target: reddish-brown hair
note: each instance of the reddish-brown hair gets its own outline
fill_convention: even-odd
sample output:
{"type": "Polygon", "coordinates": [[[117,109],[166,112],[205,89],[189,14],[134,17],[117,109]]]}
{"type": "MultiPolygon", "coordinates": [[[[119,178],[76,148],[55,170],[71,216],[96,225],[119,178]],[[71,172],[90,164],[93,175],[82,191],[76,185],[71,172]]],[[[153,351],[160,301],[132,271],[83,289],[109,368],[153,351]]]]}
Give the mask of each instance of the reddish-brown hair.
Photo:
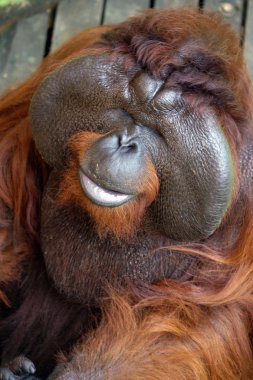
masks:
{"type": "MultiPolygon", "coordinates": [[[[111,290],[103,308],[104,315],[100,327],[81,343],[73,353],[73,358],[66,371],[66,380],[72,371],[83,377],[102,374],[102,379],[186,379],[249,380],[253,378],[252,332],[253,310],[253,236],[252,194],[250,187],[242,181],[241,172],[237,172],[240,188],[234,197],[241,197],[236,209],[232,207],[229,214],[217,233],[205,242],[193,245],[169,247],[201,258],[202,262],[190,279],[185,282],[165,280],[155,285],[124,292],[111,290]]],[[[107,51],[112,53],[112,58],[120,54],[124,56],[126,70],[136,70],[140,67],[151,71],[155,76],[166,79],[166,86],[185,90],[185,101],[204,108],[206,104],[214,107],[224,126],[225,132],[233,145],[235,159],[244,138],[253,134],[253,114],[252,93],[238,41],[231,29],[212,14],[203,15],[189,9],[158,11],[154,15],[148,12],[117,27],[104,27],[90,30],[76,37],[46,60],[33,77],[13,91],[6,94],[0,101],[0,209],[1,213],[0,226],[0,285],[17,281],[23,270],[23,263],[33,255],[39,242],[39,210],[42,194],[50,169],[38,154],[34,145],[29,125],[28,114],[30,100],[39,83],[48,73],[68,60],[86,54],[99,54],[107,51]],[[112,29],[101,40],[101,34],[112,29]]],[[[135,214],[138,220],[145,207],[152,201],[157,190],[157,182],[150,167],[150,176],[154,185],[149,197],[140,213],[135,214]]],[[[100,221],[100,213],[87,201],[84,206],[103,227],[109,220],[100,221]]],[[[7,296],[0,290],[0,299],[8,305],[7,296]]],[[[112,226],[117,236],[122,235],[115,222],[112,226]]],[[[60,198],[62,202],[69,201],[64,190],[60,198]]],[[[132,214],[131,206],[125,214],[128,219],[132,214]]],[[[74,185],[74,192],[78,199],[78,186],[74,185]]],[[[72,179],[70,168],[65,178],[72,179]]]]}

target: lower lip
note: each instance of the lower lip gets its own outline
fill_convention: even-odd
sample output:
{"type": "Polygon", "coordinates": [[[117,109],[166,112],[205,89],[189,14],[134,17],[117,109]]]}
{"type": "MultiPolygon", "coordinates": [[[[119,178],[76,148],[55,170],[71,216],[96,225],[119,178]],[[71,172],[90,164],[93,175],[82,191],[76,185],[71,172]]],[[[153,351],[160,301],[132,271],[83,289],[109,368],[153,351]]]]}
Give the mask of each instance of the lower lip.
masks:
{"type": "Polygon", "coordinates": [[[82,188],[89,199],[94,203],[101,206],[108,207],[117,207],[127,202],[134,197],[133,195],[125,194],[105,189],[99,186],[94,182],[80,169],[79,171],[79,175],[82,188]]]}

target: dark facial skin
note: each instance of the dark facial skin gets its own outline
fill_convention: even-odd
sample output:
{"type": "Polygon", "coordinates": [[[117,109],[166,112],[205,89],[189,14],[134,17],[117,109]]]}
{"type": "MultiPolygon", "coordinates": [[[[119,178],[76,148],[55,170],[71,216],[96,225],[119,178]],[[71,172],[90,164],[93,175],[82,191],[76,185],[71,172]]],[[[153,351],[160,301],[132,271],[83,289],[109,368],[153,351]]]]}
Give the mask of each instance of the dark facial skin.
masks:
{"type": "MultiPolygon", "coordinates": [[[[42,209],[42,246],[48,271],[59,289],[70,296],[75,292],[71,283],[75,283],[79,294],[86,299],[96,292],[87,279],[96,272],[102,287],[104,282],[117,282],[119,278],[152,282],[162,277],[173,277],[175,259],[171,254],[149,254],[157,247],[169,245],[172,241],[178,243],[206,239],[218,228],[230,204],[233,190],[233,162],[229,146],[215,113],[211,108],[201,114],[187,105],[180,91],[164,87],[163,81],[156,79],[146,72],[125,74],[120,59],[111,63],[106,56],[83,57],[70,62],[50,75],[43,82],[33,99],[30,112],[33,135],[38,149],[45,160],[54,168],[44,198],[42,209]],[[55,190],[58,186],[58,181],[68,164],[67,144],[70,138],[82,131],[101,133],[82,156],[77,175],[83,190],[83,196],[103,208],[119,207],[139,197],[138,180],[145,177],[148,159],[152,162],[156,170],[160,186],[158,196],[149,207],[143,221],[132,242],[115,242],[113,238],[106,243],[96,235],[93,222],[84,210],[77,211],[74,207],[65,207],[58,205],[55,190]],[[61,257],[68,252],[74,253],[75,270],[60,267],[61,257]],[[104,275],[99,265],[108,267],[112,269],[104,275]],[[116,243],[118,257],[113,257],[116,243]],[[66,278],[68,269],[70,282],[66,278]],[[85,279],[80,285],[80,277],[85,279]]],[[[174,274],[176,278],[181,277],[180,257],[177,252],[176,265],[178,273],[174,274]]]]}
{"type": "Polygon", "coordinates": [[[155,160],[156,151],[153,147],[159,146],[165,150],[166,148],[157,130],[133,124],[112,132],[100,138],[95,142],[84,156],[81,162],[80,169],[80,177],[83,188],[86,194],[94,203],[103,205],[109,207],[116,207],[138,196],[139,190],[138,188],[139,178],[145,176],[146,164],[147,159],[150,155],[155,160]],[[110,196],[106,197],[97,197],[86,189],[86,182],[83,178],[83,174],[87,176],[95,183],[102,187],[115,193],[111,200],[110,196]]]}

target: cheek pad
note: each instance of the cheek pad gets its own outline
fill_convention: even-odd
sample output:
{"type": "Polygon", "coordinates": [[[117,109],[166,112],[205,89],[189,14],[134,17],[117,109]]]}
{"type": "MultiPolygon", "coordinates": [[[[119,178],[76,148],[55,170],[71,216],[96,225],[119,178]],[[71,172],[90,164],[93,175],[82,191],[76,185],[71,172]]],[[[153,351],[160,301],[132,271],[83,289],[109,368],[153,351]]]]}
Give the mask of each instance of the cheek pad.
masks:
{"type": "Polygon", "coordinates": [[[232,155],[229,145],[216,117],[210,112],[202,116],[192,111],[187,110],[186,106],[181,102],[173,111],[164,114],[161,119],[168,148],[166,160],[161,162],[160,175],[160,193],[156,201],[152,206],[152,212],[159,229],[162,229],[171,238],[178,241],[198,241],[209,237],[219,226],[232,200],[234,181],[234,172],[232,155]]]}
{"type": "MultiPolygon", "coordinates": [[[[104,132],[111,127],[108,118],[108,110],[122,108],[125,102],[126,95],[124,90],[128,85],[129,78],[123,73],[119,62],[111,62],[106,54],[101,56],[86,56],[72,60],[48,75],[43,81],[35,93],[32,99],[29,112],[33,137],[37,148],[44,160],[52,167],[58,169],[64,168],[65,164],[65,156],[66,144],[70,137],[76,133],[84,131],[104,132]]],[[[109,118],[113,119],[109,114],[109,118]]]]}
{"type": "Polygon", "coordinates": [[[38,150],[48,164],[58,170],[66,166],[65,157],[66,143],[73,134],[82,131],[106,132],[119,128],[134,120],[137,124],[157,129],[162,137],[166,149],[152,146],[150,152],[160,180],[160,190],[157,199],[150,207],[150,214],[155,227],[172,239],[179,241],[190,241],[204,239],[212,234],[219,226],[231,202],[234,180],[232,155],[224,134],[218,120],[211,111],[204,115],[199,115],[196,111],[188,110],[179,93],[164,89],[164,83],[145,72],[125,74],[120,57],[113,61],[107,55],[82,57],[69,62],[46,77],[36,92],[31,102],[30,115],[33,136],[38,150]]]}

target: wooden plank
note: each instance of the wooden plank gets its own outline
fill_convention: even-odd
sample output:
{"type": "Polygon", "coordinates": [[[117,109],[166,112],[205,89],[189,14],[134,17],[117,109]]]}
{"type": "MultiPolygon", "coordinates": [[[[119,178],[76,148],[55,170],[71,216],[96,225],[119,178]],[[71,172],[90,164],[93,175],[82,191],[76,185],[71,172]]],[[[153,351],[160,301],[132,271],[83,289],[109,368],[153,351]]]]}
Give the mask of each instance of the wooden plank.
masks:
{"type": "Polygon", "coordinates": [[[0,34],[0,71],[5,67],[9,54],[11,45],[16,32],[16,24],[10,24],[12,25],[8,25],[0,34]]]}
{"type": "Polygon", "coordinates": [[[10,2],[0,2],[0,26],[10,21],[12,22],[20,19],[21,18],[26,18],[37,13],[41,13],[46,10],[57,4],[61,0],[13,0],[10,2]]]}
{"type": "Polygon", "coordinates": [[[198,6],[199,2],[198,0],[156,0],[155,3],[155,8],[156,8],[175,7],[185,5],[194,6],[198,6]]]}
{"type": "Polygon", "coordinates": [[[71,37],[75,34],[88,27],[96,25],[100,23],[101,15],[102,14],[103,0],[62,0],[58,7],[54,31],[53,36],[52,46],[52,50],[58,47],[65,41],[71,37]]]}
{"type": "Polygon", "coordinates": [[[43,14],[39,14],[27,19],[20,21],[17,26],[6,64],[2,69],[0,75],[0,92],[3,92],[7,88],[17,84],[22,81],[34,71],[41,61],[43,56],[45,44],[47,27],[48,25],[48,13],[44,12],[43,14]]]}
{"type": "Polygon", "coordinates": [[[105,24],[116,23],[120,22],[124,20],[129,17],[137,14],[139,10],[144,9],[149,7],[149,0],[122,0],[124,1],[120,2],[117,0],[107,0],[104,22],[105,24]]]}
{"type": "Polygon", "coordinates": [[[253,1],[249,1],[248,4],[248,8],[246,24],[245,39],[244,48],[244,52],[247,65],[251,76],[251,80],[253,81],[253,1]]]}
{"type": "Polygon", "coordinates": [[[241,33],[241,28],[243,9],[243,4],[244,0],[232,0],[228,1],[214,0],[205,0],[205,9],[207,9],[217,11],[233,26],[234,30],[238,32],[239,33],[241,33]]]}

